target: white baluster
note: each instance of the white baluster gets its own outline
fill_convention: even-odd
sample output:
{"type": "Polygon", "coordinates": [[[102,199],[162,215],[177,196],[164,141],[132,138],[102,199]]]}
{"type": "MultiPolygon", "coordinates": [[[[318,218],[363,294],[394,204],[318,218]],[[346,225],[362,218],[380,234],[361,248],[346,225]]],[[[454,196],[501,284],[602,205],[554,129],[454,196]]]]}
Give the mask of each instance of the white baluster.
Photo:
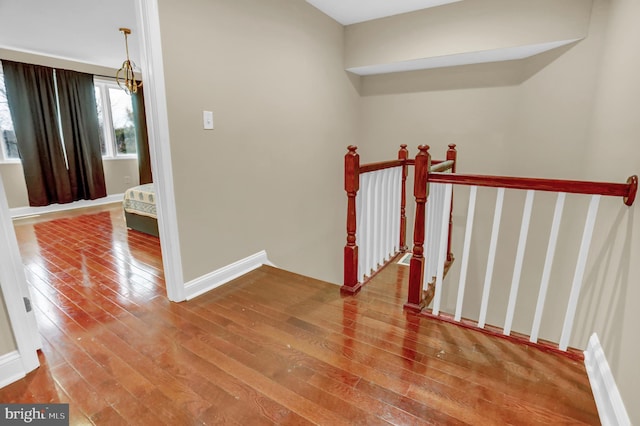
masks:
{"type": "Polygon", "coordinates": [[[429,184],[429,188],[426,206],[426,212],[425,235],[423,257],[424,255],[424,271],[423,290],[426,290],[431,279],[431,268],[430,260],[431,244],[433,240],[433,221],[434,217],[433,212],[433,207],[437,202],[435,189],[436,185],[432,184],[429,184]]]}
{"type": "Polygon", "coordinates": [[[357,276],[358,282],[362,282],[364,275],[364,256],[363,241],[365,233],[364,224],[365,223],[364,216],[364,207],[363,200],[365,197],[365,192],[366,182],[368,179],[368,174],[359,174],[359,190],[356,195],[356,242],[359,251],[358,256],[358,269],[357,276]]]}
{"type": "Polygon", "coordinates": [[[379,175],[379,180],[376,189],[377,198],[376,202],[377,224],[375,229],[376,239],[376,243],[374,253],[374,261],[373,266],[374,272],[377,270],[380,264],[380,255],[383,238],[384,218],[384,211],[383,207],[384,203],[384,190],[385,178],[384,169],[377,172],[379,175]]]}
{"type": "Polygon", "coordinates": [[[386,241],[387,213],[387,191],[386,191],[388,179],[387,168],[380,171],[381,178],[379,188],[379,200],[378,207],[380,218],[379,226],[377,230],[379,239],[378,240],[378,245],[376,251],[376,255],[375,259],[376,271],[384,261],[384,256],[386,241]]]}
{"type": "Polygon", "coordinates": [[[371,203],[371,212],[370,235],[370,240],[368,258],[368,275],[371,276],[373,271],[376,269],[376,253],[378,233],[377,231],[379,223],[378,196],[378,188],[380,177],[380,175],[377,171],[373,172],[372,181],[371,194],[372,198],[371,203]]]}
{"type": "Polygon", "coordinates": [[[482,300],[478,327],[484,328],[486,322],[486,318],[490,293],[492,277],[495,260],[498,237],[504,197],[505,188],[498,188],[495,211],[488,257],[482,300]]]}
{"type": "Polygon", "coordinates": [[[383,263],[390,259],[391,249],[390,247],[391,243],[391,227],[392,225],[391,220],[393,204],[392,203],[392,190],[391,190],[393,183],[392,178],[393,176],[392,169],[386,169],[385,172],[386,177],[385,192],[385,201],[383,207],[385,212],[384,225],[384,243],[382,249],[382,261],[383,263]]]}
{"type": "Polygon", "coordinates": [[[356,240],[359,248],[358,269],[359,280],[363,281],[365,277],[369,277],[397,251],[400,232],[399,224],[400,218],[402,167],[397,167],[360,174],[360,189],[356,198],[356,209],[357,215],[356,240]]]}
{"type": "Polygon", "coordinates": [[[454,319],[459,322],[461,320],[464,295],[465,291],[471,241],[475,211],[477,191],[477,186],[470,186],[469,202],[467,216],[467,220],[465,228],[465,234],[461,264],[460,279],[458,289],[456,308],[454,319]]]}
{"type": "Polygon", "coordinates": [[[544,309],[545,302],[555,251],[566,195],[565,193],[558,193],[549,241],[545,261],[534,318],[530,338],[530,342],[537,343],[541,321],[544,309]]]}
{"type": "Polygon", "coordinates": [[[364,276],[370,276],[372,264],[371,255],[373,240],[374,204],[373,206],[374,198],[374,193],[375,177],[374,173],[368,173],[369,177],[366,192],[366,213],[365,211],[366,223],[365,231],[366,237],[366,241],[364,244],[364,260],[365,258],[364,267],[364,276]]]}
{"type": "Polygon", "coordinates": [[[441,220],[443,197],[443,191],[444,185],[440,184],[430,184],[429,189],[429,193],[427,203],[427,219],[425,235],[425,261],[424,282],[423,287],[425,291],[428,287],[428,283],[437,275],[437,255],[439,244],[439,224],[441,220]]]}
{"type": "Polygon", "coordinates": [[[529,227],[533,203],[535,191],[531,190],[528,190],[525,202],[516,256],[507,311],[503,333],[505,335],[509,335],[511,331],[519,287],[525,251],[529,227]]]}
{"type": "Polygon", "coordinates": [[[433,309],[433,314],[438,316],[440,309],[445,264],[447,256],[447,252],[449,223],[449,213],[451,208],[452,188],[452,184],[446,184],[444,187],[444,196],[441,208],[439,236],[439,246],[437,254],[437,267],[434,302],[433,309]]]}
{"type": "Polygon", "coordinates": [[[392,170],[392,185],[391,189],[392,195],[391,194],[392,201],[390,221],[391,225],[390,240],[390,249],[391,257],[397,253],[399,244],[398,242],[399,238],[400,210],[400,201],[401,179],[397,179],[400,175],[401,171],[401,167],[397,167],[392,170]]]}
{"type": "Polygon", "coordinates": [[[600,199],[600,195],[593,195],[591,199],[581,243],[571,290],[559,346],[560,350],[566,351],[568,346],[581,288],[589,250],[592,238],[600,199]]]}
{"type": "Polygon", "coordinates": [[[391,221],[392,225],[392,231],[391,235],[392,245],[392,253],[394,254],[399,251],[400,225],[401,194],[402,176],[402,167],[398,167],[394,169],[392,192],[393,191],[393,212],[391,221]]]}

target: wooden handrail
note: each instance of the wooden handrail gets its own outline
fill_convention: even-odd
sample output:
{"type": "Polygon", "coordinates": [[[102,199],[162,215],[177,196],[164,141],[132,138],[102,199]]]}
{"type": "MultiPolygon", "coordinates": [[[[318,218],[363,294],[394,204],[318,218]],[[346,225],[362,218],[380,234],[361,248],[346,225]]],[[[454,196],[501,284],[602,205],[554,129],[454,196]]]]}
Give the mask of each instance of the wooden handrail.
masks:
{"type": "Polygon", "coordinates": [[[440,162],[439,161],[436,165],[432,163],[431,169],[431,173],[438,172],[444,172],[448,170],[453,169],[454,164],[454,160],[448,160],[440,162]]]}
{"type": "Polygon", "coordinates": [[[391,160],[382,162],[371,163],[363,165],[359,167],[359,173],[366,173],[395,167],[404,166],[406,163],[406,161],[402,159],[395,160],[391,160]]]}
{"type": "Polygon", "coordinates": [[[633,204],[636,195],[638,178],[636,175],[629,177],[626,183],[615,183],[567,180],[532,178],[500,176],[463,174],[455,173],[442,173],[437,172],[428,174],[428,182],[433,183],[447,183],[463,185],[490,187],[500,187],[510,189],[532,190],[558,192],[612,196],[622,196],[625,204],[629,206],[633,204]]]}

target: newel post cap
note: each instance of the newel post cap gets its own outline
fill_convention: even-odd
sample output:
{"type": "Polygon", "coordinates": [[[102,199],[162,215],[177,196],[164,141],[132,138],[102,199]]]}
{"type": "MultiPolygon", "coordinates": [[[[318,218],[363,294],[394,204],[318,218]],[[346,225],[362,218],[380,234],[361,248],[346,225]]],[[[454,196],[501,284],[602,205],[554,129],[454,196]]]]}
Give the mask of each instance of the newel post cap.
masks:
{"type": "Polygon", "coordinates": [[[630,176],[627,180],[627,184],[629,185],[629,190],[628,194],[623,200],[625,205],[630,206],[632,206],[635,200],[638,187],[638,176],[636,175],[632,175],[634,176],[630,176]]]}

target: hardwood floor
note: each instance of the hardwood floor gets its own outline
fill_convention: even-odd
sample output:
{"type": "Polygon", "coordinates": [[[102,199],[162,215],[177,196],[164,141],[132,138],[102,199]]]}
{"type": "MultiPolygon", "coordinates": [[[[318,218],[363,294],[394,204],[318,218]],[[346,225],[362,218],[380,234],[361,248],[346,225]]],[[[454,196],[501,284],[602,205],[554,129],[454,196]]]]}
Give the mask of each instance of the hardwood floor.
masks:
{"type": "Polygon", "coordinates": [[[189,302],[173,303],[166,300],[158,239],[126,229],[119,206],[47,220],[18,220],[15,224],[42,335],[41,367],[24,379],[0,390],[0,402],[70,402],[71,424],[115,424],[158,425],[227,424],[250,425],[273,424],[369,425],[386,424],[600,424],[583,364],[579,362],[438,321],[403,313],[408,268],[395,265],[389,266],[355,296],[343,297],[336,286],[266,266],[189,302]]]}

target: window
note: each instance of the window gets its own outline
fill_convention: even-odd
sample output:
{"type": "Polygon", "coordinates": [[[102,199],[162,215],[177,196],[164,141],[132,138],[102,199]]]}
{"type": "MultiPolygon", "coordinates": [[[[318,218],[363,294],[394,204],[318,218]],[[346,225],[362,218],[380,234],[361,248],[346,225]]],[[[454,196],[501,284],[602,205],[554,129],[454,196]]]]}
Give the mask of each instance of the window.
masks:
{"type": "Polygon", "coordinates": [[[100,140],[103,157],[110,158],[135,157],[137,153],[136,148],[136,141],[135,126],[133,116],[133,109],[131,96],[119,87],[114,81],[105,79],[97,79],[94,80],[99,123],[101,131],[100,140]]]}
{"type": "Polygon", "coordinates": [[[0,142],[1,146],[0,151],[0,161],[19,161],[19,157],[12,119],[10,113],[6,96],[6,89],[4,83],[4,77],[0,63],[0,142]]]}
{"type": "MultiPolygon", "coordinates": [[[[94,83],[98,117],[101,134],[100,135],[101,151],[104,158],[133,158],[137,157],[135,126],[133,118],[133,109],[131,96],[126,94],[113,80],[99,78],[95,78],[94,83]]],[[[20,161],[15,134],[7,99],[3,72],[0,64],[0,162],[9,162],[20,161]]]]}

